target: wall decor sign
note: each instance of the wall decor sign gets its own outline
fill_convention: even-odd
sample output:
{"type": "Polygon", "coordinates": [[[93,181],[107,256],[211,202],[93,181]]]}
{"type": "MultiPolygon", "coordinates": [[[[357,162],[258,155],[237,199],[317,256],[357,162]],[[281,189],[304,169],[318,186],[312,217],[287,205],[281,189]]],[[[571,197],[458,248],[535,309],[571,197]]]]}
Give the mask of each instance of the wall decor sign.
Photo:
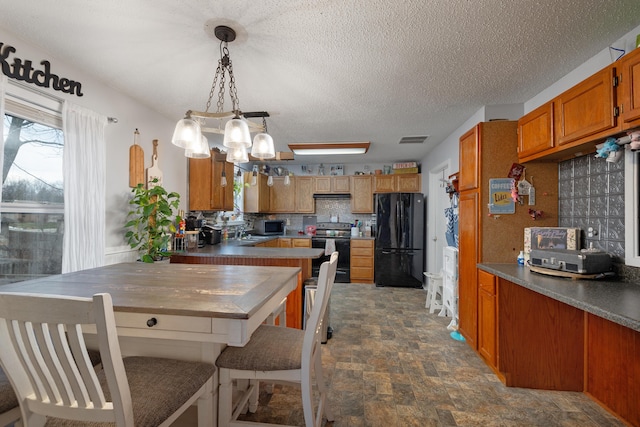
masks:
{"type": "Polygon", "coordinates": [[[9,59],[10,55],[16,52],[15,47],[0,42],[0,65],[3,74],[10,78],[29,83],[34,84],[40,87],[51,88],[57,91],[76,95],[79,97],[83,96],[81,83],[57,75],[51,72],[51,65],[49,61],[43,60],[39,62],[43,69],[37,69],[33,68],[31,60],[23,60],[14,56],[11,63],[9,59]]]}
{"type": "Polygon", "coordinates": [[[513,180],[512,178],[489,179],[489,214],[515,214],[515,203],[511,195],[511,188],[513,180]]]}

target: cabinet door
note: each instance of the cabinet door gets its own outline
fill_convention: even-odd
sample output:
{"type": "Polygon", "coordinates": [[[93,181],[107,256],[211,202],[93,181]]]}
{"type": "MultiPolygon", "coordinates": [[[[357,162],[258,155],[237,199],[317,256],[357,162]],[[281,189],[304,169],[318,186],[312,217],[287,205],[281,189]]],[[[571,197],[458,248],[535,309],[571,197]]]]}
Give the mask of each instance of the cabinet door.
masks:
{"type": "Polygon", "coordinates": [[[539,153],[554,146],[554,127],[553,102],[548,102],[522,117],[518,122],[518,157],[521,159],[528,156],[539,153]]]}
{"type": "Polygon", "coordinates": [[[621,79],[619,90],[621,94],[621,112],[622,128],[627,129],[640,126],[640,49],[636,49],[623,57],[619,72],[621,79]]]}
{"type": "Polygon", "coordinates": [[[478,298],[477,275],[478,245],[478,210],[479,196],[478,191],[460,192],[459,205],[459,279],[458,287],[459,291],[459,330],[467,340],[470,346],[475,349],[477,348],[477,305],[478,298]]]}
{"type": "Polygon", "coordinates": [[[331,193],[349,193],[350,189],[350,180],[349,176],[332,176],[331,179],[331,193]]]}
{"type": "Polygon", "coordinates": [[[273,184],[270,189],[270,212],[291,213],[295,212],[295,177],[292,177],[290,185],[284,185],[284,177],[273,177],[273,184]]]}
{"type": "Polygon", "coordinates": [[[212,202],[211,198],[212,168],[212,158],[198,159],[190,158],[188,162],[189,182],[189,210],[211,210],[212,202]]]}
{"type": "Polygon", "coordinates": [[[265,175],[258,173],[256,177],[256,185],[251,185],[252,179],[252,172],[245,172],[244,177],[245,186],[244,191],[244,212],[249,213],[260,213],[269,212],[270,206],[269,193],[270,195],[270,188],[267,184],[267,178],[265,175]]]}
{"type": "Polygon", "coordinates": [[[417,193],[421,192],[421,174],[399,174],[395,175],[396,181],[396,188],[398,192],[409,193],[417,193]]]}
{"type": "Polygon", "coordinates": [[[390,175],[374,175],[374,185],[373,192],[375,193],[396,192],[395,179],[394,175],[388,174],[390,175]]]}
{"type": "Polygon", "coordinates": [[[293,184],[295,180],[295,205],[296,207],[295,212],[300,213],[315,213],[315,201],[313,197],[314,189],[314,182],[313,177],[307,176],[299,176],[297,177],[291,177],[292,183],[293,184]]]}
{"type": "Polygon", "coordinates": [[[212,164],[211,193],[212,204],[210,209],[222,211],[234,211],[234,206],[233,181],[234,179],[234,164],[225,161],[213,159],[212,164]],[[223,188],[221,184],[222,174],[224,170],[228,184],[223,188]]]}
{"type": "Polygon", "coordinates": [[[278,247],[283,248],[291,248],[292,246],[292,239],[290,238],[279,238],[278,241],[278,247]]]}
{"type": "Polygon", "coordinates": [[[292,238],[292,247],[309,248],[311,248],[311,240],[308,238],[292,238]]]}
{"type": "Polygon", "coordinates": [[[351,177],[351,209],[352,213],[373,213],[373,203],[372,180],[372,175],[359,175],[351,177]]]}
{"type": "Polygon", "coordinates": [[[479,269],[478,277],[478,351],[492,367],[497,368],[497,320],[496,297],[495,288],[496,290],[496,278],[491,274],[479,269]]]}
{"type": "Polygon", "coordinates": [[[473,128],[461,136],[459,147],[459,191],[477,189],[479,184],[479,166],[478,158],[480,146],[479,136],[480,124],[473,128]]]}
{"type": "Polygon", "coordinates": [[[555,99],[556,141],[558,146],[569,143],[594,134],[616,128],[616,118],[614,114],[614,90],[613,85],[614,67],[607,67],[566,91],[555,99]]]}
{"type": "Polygon", "coordinates": [[[316,176],[315,178],[314,176],[315,186],[315,193],[325,194],[331,192],[331,177],[329,176],[316,176]]]}

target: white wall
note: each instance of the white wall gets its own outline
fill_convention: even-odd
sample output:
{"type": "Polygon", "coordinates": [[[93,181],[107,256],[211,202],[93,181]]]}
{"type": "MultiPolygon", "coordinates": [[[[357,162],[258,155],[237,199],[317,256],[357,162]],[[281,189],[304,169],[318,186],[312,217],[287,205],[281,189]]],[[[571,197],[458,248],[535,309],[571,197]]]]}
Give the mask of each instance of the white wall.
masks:
{"type": "Polygon", "coordinates": [[[151,166],[152,140],[158,138],[158,165],[163,173],[163,185],[169,191],[177,191],[181,196],[181,206],[185,208],[187,200],[187,164],[181,149],[172,145],[170,141],[177,118],[167,118],[148,107],[140,104],[129,97],[62,61],[12,35],[0,28],[0,42],[16,48],[15,57],[32,60],[36,69],[40,61],[47,60],[51,62],[51,72],[81,83],[84,96],[80,97],[44,88],[37,88],[48,94],[74,103],[90,109],[106,116],[118,118],[118,123],[108,125],[106,134],[107,154],[106,162],[107,174],[106,199],[106,243],[107,263],[135,259],[135,255],[130,252],[123,237],[125,218],[129,207],[127,202],[130,194],[128,171],[129,160],[129,148],[133,142],[133,132],[137,127],[140,132],[140,142],[145,154],[145,168],[151,166]]]}

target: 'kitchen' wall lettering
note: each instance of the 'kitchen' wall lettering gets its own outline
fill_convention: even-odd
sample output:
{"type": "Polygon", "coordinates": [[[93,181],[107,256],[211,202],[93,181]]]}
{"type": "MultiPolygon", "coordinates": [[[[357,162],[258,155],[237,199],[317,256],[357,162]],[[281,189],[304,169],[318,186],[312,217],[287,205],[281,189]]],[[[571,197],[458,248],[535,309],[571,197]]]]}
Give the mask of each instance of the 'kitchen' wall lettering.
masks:
{"type": "Polygon", "coordinates": [[[81,83],[59,76],[50,72],[50,62],[45,60],[39,63],[44,66],[44,70],[33,69],[31,60],[24,60],[24,63],[19,57],[14,57],[12,65],[8,60],[9,55],[16,52],[15,48],[0,42],[0,64],[3,74],[10,78],[23,81],[34,84],[41,87],[52,88],[57,91],[76,95],[80,97],[83,96],[81,83]]]}

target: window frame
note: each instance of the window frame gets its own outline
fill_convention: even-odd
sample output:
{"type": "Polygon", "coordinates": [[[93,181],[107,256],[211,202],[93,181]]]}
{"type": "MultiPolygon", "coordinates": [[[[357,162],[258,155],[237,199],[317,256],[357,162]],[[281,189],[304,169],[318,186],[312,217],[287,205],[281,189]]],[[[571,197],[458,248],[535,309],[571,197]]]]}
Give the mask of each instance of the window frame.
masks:
{"type": "Polygon", "coordinates": [[[625,248],[625,263],[627,266],[640,267],[640,163],[640,151],[636,152],[625,147],[625,248]]]}

